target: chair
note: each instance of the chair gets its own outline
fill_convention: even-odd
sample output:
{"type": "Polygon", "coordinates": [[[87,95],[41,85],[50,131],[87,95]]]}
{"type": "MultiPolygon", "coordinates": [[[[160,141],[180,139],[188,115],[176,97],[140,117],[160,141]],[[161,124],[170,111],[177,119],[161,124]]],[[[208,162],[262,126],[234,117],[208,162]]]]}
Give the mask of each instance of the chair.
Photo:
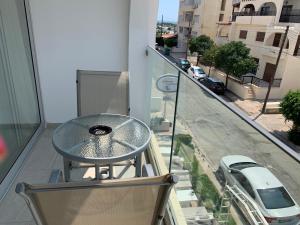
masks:
{"type": "Polygon", "coordinates": [[[117,180],[107,180],[84,182],[75,182],[40,185],[31,185],[24,183],[19,183],[16,187],[16,193],[20,194],[26,201],[35,220],[38,225],[156,225],[160,224],[163,218],[170,191],[172,187],[177,181],[177,177],[171,174],[164,175],[166,176],[146,177],[117,180]]]}

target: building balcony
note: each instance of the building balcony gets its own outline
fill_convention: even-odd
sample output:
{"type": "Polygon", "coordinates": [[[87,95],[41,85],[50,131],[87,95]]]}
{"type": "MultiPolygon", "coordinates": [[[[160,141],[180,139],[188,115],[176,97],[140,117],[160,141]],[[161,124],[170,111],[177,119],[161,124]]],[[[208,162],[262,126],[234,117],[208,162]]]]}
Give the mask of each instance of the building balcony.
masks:
{"type": "Polygon", "coordinates": [[[280,16],[279,22],[282,23],[300,23],[300,9],[293,9],[295,10],[291,10],[287,12],[282,12],[282,14],[280,16]]]}
{"type": "Polygon", "coordinates": [[[252,13],[238,12],[234,12],[232,16],[232,21],[234,21],[238,24],[246,24],[265,25],[270,25],[275,23],[276,16],[277,15],[271,12],[266,13],[256,12],[252,13]]]}
{"type": "MultiPolygon", "coordinates": [[[[179,177],[179,181],[172,191],[166,208],[165,225],[214,224],[224,222],[228,224],[268,224],[257,204],[239,183],[227,185],[219,168],[222,157],[230,155],[238,155],[247,156],[258,162],[257,168],[264,167],[272,172],[281,182],[294,200],[288,199],[287,204],[300,202],[299,155],[264,129],[259,126],[236,108],[203,86],[150,46],[154,45],[154,40],[149,41],[150,37],[154,38],[156,21],[153,1],[102,1],[91,1],[91,5],[75,0],[72,5],[64,1],[31,1],[31,17],[26,17],[25,6],[21,1],[6,0],[2,7],[6,7],[1,16],[5,32],[1,33],[0,47],[5,46],[5,51],[0,52],[3,73],[0,73],[0,99],[1,103],[0,122],[1,141],[0,146],[0,172],[1,178],[0,195],[0,225],[30,225],[35,224],[25,201],[14,192],[17,182],[27,182],[31,184],[47,184],[53,169],[63,169],[63,158],[53,149],[52,138],[54,129],[60,124],[82,114],[84,105],[104,107],[108,110],[125,104],[125,114],[129,111],[127,104],[130,97],[130,116],[139,118],[152,129],[150,145],[143,154],[142,164],[151,164],[155,175],[174,173],[179,177]],[[130,73],[130,81],[120,80],[115,81],[117,88],[112,90],[105,80],[116,76],[115,70],[130,73]],[[102,83],[92,79],[85,83],[85,92],[81,92],[80,73],[84,71],[93,78],[102,76],[102,83]],[[123,88],[129,86],[130,93],[123,94],[123,88]],[[87,98],[81,98],[80,93],[86,94],[92,92],[87,98]],[[108,15],[113,15],[113,21],[107,22],[108,15]],[[237,202],[229,206],[227,199],[237,202]],[[30,24],[31,18],[33,22],[33,30],[30,24]],[[115,94],[120,97],[115,100],[115,94]],[[120,102],[122,96],[126,99],[120,102]]],[[[94,180],[96,167],[85,166],[72,169],[71,178],[77,181],[94,180]]],[[[134,176],[134,166],[130,164],[126,173],[116,168],[115,174],[121,179],[134,176]]],[[[95,202],[92,209],[105,213],[102,203],[95,202]]],[[[270,198],[270,204],[277,204],[279,198],[270,198]]],[[[118,201],[116,207],[114,218],[119,216],[118,201]]],[[[262,179],[256,173],[253,179],[258,182],[262,179]]],[[[228,168],[224,172],[231,174],[232,169],[228,168]]],[[[284,217],[277,220],[291,220],[290,218],[284,217]]],[[[292,220],[300,219],[297,213],[292,220]]],[[[132,225],[137,222],[132,217],[132,225]]],[[[77,211],[70,209],[76,215],[77,211]]],[[[126,145],[131,148],[136,146],[126,145]]]]}

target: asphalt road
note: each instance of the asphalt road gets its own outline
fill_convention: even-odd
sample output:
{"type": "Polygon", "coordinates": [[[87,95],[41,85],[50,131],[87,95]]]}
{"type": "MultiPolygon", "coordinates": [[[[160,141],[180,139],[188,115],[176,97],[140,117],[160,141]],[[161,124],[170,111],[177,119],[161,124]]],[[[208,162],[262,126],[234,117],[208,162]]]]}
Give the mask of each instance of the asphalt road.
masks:
{"type": "MultiPolygon", "coordinates": [[[[234,154],[244,155],[250,157],[271,170],[284,185],[299,205],[300,203],[300,164],[281,149],[274,144],[223,105],[213,97],[204,91],[187,78],[182,76],[180,82],[180,86],[177,113],[178,120],[176,128],[176,133],[185,132],[191,133],[198,148],[207,158],[213,168],[217,169],[220,159],[224,156],[234,154]]],[[[160,74],[171,73],[176,74],[176,69],[166,64],[163,59],[153,60],[153,73],[152,77],[155,81],[160,74]]],[[[171,122],[173,119],[175,96],[174,94],[169,94],[172,100],[167,102],[167,117],[171,122]]],[[[151,93],[162,98],[162,93],[151,93]]],[[[155,84],[152,90],[155,91],[155,84]]]]}
{"type": "Polygon", "coordinates": [[[193,137],[200,151],[205,154],[214,168],[218,167],[220,159],[225,155],[238,154],[248,156],[271,170],[275,174],[288,190],[297,202],[300,203],[300,164],[295,160],[249,125],[215,99],[201,89],[187,78],[181,79],[180,88],[179,102],[177,110],[180,123],[186,126],[193,137]]]}

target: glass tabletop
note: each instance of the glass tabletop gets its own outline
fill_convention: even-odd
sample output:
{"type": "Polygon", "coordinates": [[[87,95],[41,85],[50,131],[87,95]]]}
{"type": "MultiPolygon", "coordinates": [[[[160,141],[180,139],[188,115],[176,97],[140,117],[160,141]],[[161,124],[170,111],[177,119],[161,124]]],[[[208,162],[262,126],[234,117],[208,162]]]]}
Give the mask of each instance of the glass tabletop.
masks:
{"type": "Polygon", "coordinates": [[[97,115],[81,117],[71,120],[59,126],[53,133],[53,144],[56,150],[65,157],[71,160],[95,163],[109,163],[117,161],[120,161],[132,158],[139,153],[145,150],[149,143],[150,139],[150,130],[148,126],[141,121],[131,117],[121,115],[105,114],[101,114],[97,115]]]}

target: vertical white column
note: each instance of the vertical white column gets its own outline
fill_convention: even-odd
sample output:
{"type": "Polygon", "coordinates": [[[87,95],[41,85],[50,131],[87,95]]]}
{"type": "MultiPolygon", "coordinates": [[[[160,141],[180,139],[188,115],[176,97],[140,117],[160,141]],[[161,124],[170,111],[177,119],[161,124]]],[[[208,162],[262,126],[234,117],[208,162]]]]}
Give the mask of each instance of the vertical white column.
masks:
{"type": "Polygon", "coordinates": [[[130,101],[131,115],[144,121],[149,122],[150,98],[151,82],[151,78],[147,76],[147,60],[146,51],[147,45],[154,46],[155,44],[156,27],[158,6],[158,0],[131,0],[130,3],[129,30],[129,39],[128,62],[130,85],[130,101]]]}

